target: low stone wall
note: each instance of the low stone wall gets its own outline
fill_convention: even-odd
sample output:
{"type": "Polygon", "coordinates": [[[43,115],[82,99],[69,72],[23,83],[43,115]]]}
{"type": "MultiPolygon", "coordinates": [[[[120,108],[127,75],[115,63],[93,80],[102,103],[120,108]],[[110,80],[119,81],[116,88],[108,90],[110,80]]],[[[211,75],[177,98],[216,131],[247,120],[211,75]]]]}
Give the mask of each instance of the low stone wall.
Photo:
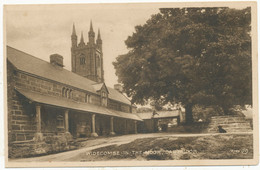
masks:
{"type": "Polygon", "coordinates": [[[19,142],[15,142],[9,145],[9,158],[23,158],[28,157],[37,156],[54,153],[71,150],[78,148],[78,144],[73,140],[72,136],[68,133],[62,133],[62,134],[50,136],[44,136],[43,141],[37,142],[35,140],[19,142]]]}
{"type": "Polygon", "coordinates": [[[228,116],[217,116],[211,117],[211,120],[207,130],[207,132],[212,133],[218,133],[218,126],[222,126],[223,129],[226,130],[227,134],[229,132],[251,132],[252,130],[252,126],[250,125],[250,121],[245,119],[244,117],[240,116],[234,116],[230,115],[228,116]]]}

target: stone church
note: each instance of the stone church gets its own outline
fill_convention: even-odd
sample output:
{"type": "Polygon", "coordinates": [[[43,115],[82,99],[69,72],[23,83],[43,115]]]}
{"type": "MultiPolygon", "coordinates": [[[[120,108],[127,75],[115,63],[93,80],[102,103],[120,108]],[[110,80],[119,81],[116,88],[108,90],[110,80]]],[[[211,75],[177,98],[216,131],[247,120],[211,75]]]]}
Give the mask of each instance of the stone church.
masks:
{"type": "Polygon", "coordinates": [[[135,114],[136,107],[122,94],[122,87],[117,84],[113,89],[105,85],[104,77],[102,43],[101,35],[99,30],[96,40],[91,22],[88,34],[88,42],[84,43],[84,38],[82,32],[79,43],[74,24],[71,37],[71,65],[72,71],[64,70],[63,57],[58,54],[50,55],[50,61],[47,62],[17,49],[7,46],[7,71],[8,135],[9,157],[21,157],[40,154],[50,153],[69,149],[67,145],[72,138],[76,138],[107,135],[137,133],[137,123],[143,120],[135,114]]]}

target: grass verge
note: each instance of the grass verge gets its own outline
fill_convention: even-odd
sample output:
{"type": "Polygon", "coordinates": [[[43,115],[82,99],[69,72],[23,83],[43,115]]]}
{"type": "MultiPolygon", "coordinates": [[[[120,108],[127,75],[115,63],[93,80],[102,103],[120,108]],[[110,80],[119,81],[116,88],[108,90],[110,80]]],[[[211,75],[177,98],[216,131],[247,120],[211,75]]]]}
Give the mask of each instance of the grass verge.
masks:
{"type": "Polygon", "coordinates": [[[133,160],[178,160],[201,159],[253,159],[253,134],[220,134],[218,135],[207,136],[191,137],[168,137],[147,138],[137,139],[132,142],[126,144],[118,145],[113,145],[96,149],[89,152],[85,153],[80,156],[82,160],[87,161],[119,160],[126,159],[133,160]]]}

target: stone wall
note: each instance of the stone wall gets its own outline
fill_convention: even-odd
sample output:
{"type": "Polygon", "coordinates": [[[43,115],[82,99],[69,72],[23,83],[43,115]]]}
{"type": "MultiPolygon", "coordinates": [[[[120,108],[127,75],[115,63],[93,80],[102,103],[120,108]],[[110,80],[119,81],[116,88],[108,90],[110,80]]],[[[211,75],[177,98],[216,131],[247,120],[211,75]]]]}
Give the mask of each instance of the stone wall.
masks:
{"type": "Polygon", "coordinates": [[[121,118],[114,118],[114,132],[117,134],[131,134],[135,133],[135,125],[134,120],[125,119],[121,118]]]}
{"type": "Polygon", "coordinates": [[[14,139],[15,138],[12,134],[12,120],[13,108],[13,104],[17,102],[15,101],[13,101],[14,89],[14,76],[12,76],[16,73],[12,65],[7,61],[7,83],[8,81],[7,88],[7,108],[8,114],[7,112],[8,124],[8,142],[12,141],[12,135],[14,139]]]}
{"type": "MultiPolygon", "coordinates": [[[[86,94],[90,94],[90,99],[89,103],[96,105],[100,105],[101,101],[100,96],[96,94],[92,94],[88,92],[82,91],[75,88],[71,87],[52,81],[46,80],[32,76],[22,72],[17,72],[15,76],[14,75],[15,81],[16,79],[15,84],[17,87],[33,91],[42,93],[44,94],[53,96],[58,97],[64,97],[62,94],[62,90],[63,88],[70,89],[72,90],[71,99],[72,100],[79,102],[86,102],[86,94]]],[[[112,109],[130,113],[130,106],[110,99],[108,101],[108,107],[112,109]]]]}
{"type": "Polygon", "coordinates": [[[96,122],[95,120],[96,124],[95,122],[96,128],[96,133],[100,136],[104,136],[109,135],[110,131],[110,117],[102,115],[96,115],[96,122]]]}
{"type": "Polygon", "coordinates": [[[144,120],[144,122],[140,122],[144,124],[144,127],[143,132],[146,133],[150,133],[155,132],[155,126],[156,122],[155,124],[155,119],[146,119],[148,120],[144,120]]]}
{"type": "Polygon", "coordinates": [[[131,110],[129,105],[123,104],[121,104],[121,106],[120,110],[124,112],[130,113],[131,110]]]}
{"type": "Polygon", "coordinates": [[[127,124],[126,129],[127,127],[126,132],[128,134],[134,134],[135,132],[135,125],[134,120],[127,120],[127,124]]]}
{"type": "Polygon", "coordinates": [[[91,114],[89,113],[90,114],[83,113],[79,113],[75,111],[71,111],[69,114],[69,130],[74,137],[90,137],[91,135],[91,114]]]}
{"type": "Polygon", "coordinates": [[[70,150],[75,149],[78,147],[78,143],[77,143],[73,140],[71,135],[67,133],[61,133],[63,134],[55,135],[51,135],[45,136],[41,142],[30,141],[26,142],[19,142],[13,143],[8,147],[9,151],[8,153],[9,153],[8,157],[11,158],[20,158],[36,156],[54,153],[70,150]]]}
{"type": "Polygon", "coordinates": [[[114,132],[117,134],[125,134],[125,119],[121,118],[119,118],[115,117],[114,120],[114,132]]]}
{"type": "Polygon", "coordinates": [[[109,99],[108,102],[108,108],[112,108],[111,109],[120,111],[124,112],[131,113],[131,106],[121,103],[117,102],[113,100],[109,99]]]}
{"type": "MultiPolygon", "coordinates": [[[[29,90],[42,93],[44,94],[53,96],[58,97],[64,97],[62,93],[62,89],[64,88],[71,89],[72,91],[71,100],[72,100],[80,102],[86,102],[85,99],[86,94],[90,94],[85,92],[56,82],[35,77],[31,75],[21,72],[18,71],[16,75],[15,76],[16,83],[14,84],[18,87],[29,90]]],[[[90,103],[98,105],[100,105],[100,96],[93,94],[92,93],[90,99],[91,97],[90,103]]]]}
{"type": "Polygon", "coordinates": [[[107,107],[114,110],[120,110],[120,104],[117,102],[113,100],[109,99],[108,100],[107,107]]]}
{"type": "Polygon", "coordinates": [[[11,141],[17,141],[32,140],[36,131],[35,111],[35,108],[33,104],[30,104],[25,101],[26,99],[22,96],[17,93],[14,93],[13,100],[13,102],[11,111],[12,117],[11,115],[11,120],[9,120],[9,122],[11,125],[12,132],[11,133],[11,141]]]}
{"type": "Polygon", "coordinates": [[[131,109],[131,113],[137,113],[137,107],[135,106],[131,106],[132,108],[131,109]]]}
{"type": "Polygon", "coordinates": [[[18,73],[17,72],[9,62],[7,64],[7,77],[8,87],[7,91],[8,113],[8,139],[9,143],[13,141],[17,141],[32,140],[36,131],[35,117],[34,114],[35,109],[34,105],[28,103],[24,97],[14,90],[15,82],[15,77],[18,73]]]}
{"type": "Polygon", "coordinates": [[[250,125],[250,122],[243,117],[241,116],[235,116],[229,115],[231,116],[215,116],[211,117],[211,120],[209,125],[208,126],[207,132],[212,133],[219,133],[218,130],[218,126],[222,126],[223,129],[226,130],[227,133],[232,132],[252,132],[252,129],[250,125]]]}
{"type": "Polygon", "coordinates": [[[65,110],[57,108],[49,107],[42,105],[41,108],[41,132],[45,135],[53,134],[64,133],[65,131],[65,121],[64,114],[65,110]]]}

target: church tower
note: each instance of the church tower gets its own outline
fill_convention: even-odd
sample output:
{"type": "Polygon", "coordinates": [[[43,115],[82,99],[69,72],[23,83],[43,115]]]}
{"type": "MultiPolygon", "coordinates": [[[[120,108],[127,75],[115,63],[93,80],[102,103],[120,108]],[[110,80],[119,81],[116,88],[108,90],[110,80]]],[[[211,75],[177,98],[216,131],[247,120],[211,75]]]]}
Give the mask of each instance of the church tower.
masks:
{"type": "Polygon", "coordinates": [[[102,42],[100,32],[100,30],[98,30],[98,35],[95,43],[95,33],[93,29],[92,20],[90,23],[90,29],[88,33],[88,39],[89,41],[85,45],[84,39],[83,32],[81,32],[81,36],[79,44],[77,44],[77,38],[75,26],[73,23],[73,26],[71,40],[72,45],[71,46],[71,60],[72,72],[73,72],[89,79],[99,83],[104,82],[103,58],[102,46],[102,42]]]}

